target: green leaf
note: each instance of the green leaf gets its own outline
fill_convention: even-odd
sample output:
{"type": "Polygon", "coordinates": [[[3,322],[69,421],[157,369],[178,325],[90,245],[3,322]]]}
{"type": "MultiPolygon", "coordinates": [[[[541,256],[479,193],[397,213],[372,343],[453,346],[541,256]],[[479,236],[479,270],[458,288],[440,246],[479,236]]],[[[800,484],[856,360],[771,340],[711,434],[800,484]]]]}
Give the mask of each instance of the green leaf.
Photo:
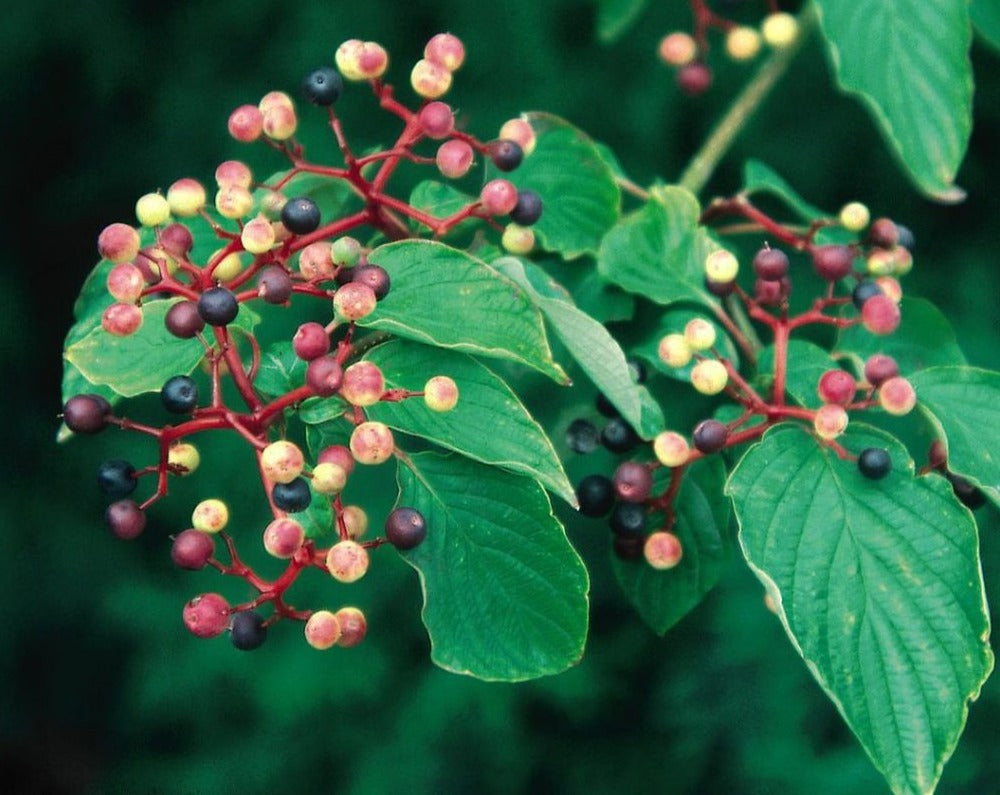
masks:
{"type": "Polygon", "coordinates": [[[525,294],[512,282],[485,263],[461,251],[440,243],[421,240],[406,240],[379,246],[370,253],[369,261],[383,267],[391,276],[392,288],[373,313],[360,321],[360,325],[432,345],[515,361],[536,369],[559,383],[569,383],[565,373],[552,359],[540,314],[525,294]]]}
{"type": "Polygon", "coordinates": [[[410,398],[397,402],[380,402],[368,408],[369,418],[383,422],[394,429],[427,439],[470,458],[536,479],[557,495],[576,507],[575,494],[550,440],[507,384],[485,366],[466,354],[395,339],[374,348],[364,357],[379,366],[385,376],[387,388],[421,392],[427,379],[435,375],[447,375],[457,383],[460,397],[455,409],[445,413],[433,412],[421,398],[410,398]]]}
{"type": "Polygon", "coordinates": [[[494,681],[520,681],[562,671],[580,661],[586,636],[589,581],[584,567],[554,515],[544,491],[534,481],[454,455],[422,453],[411,456],[412,467],[398,466],[399,504],[415,508],[425,516],[428,530],[425,542],[403,556],[419,572],[424,594],[423,619],[431,640],[433,661],[444,669],[494,681]]]}
{"type": "Polygon", "coordinates": [[[670,367],[658,355],[659,343],[663,336],[672,333],[683,333],[686,324],[691,320],[696,318],[708,321],[715,327],[717,336],[715,348],[738,367],[740,359],[738,352],[725,329],[707,312],[672,306],[662,314],[658,326],[639,345],[632,349],[634,353],[646,359],[660,372],[671,378],[690,384],[690,373],[697,361],[693,358],[687,365],[677,368],[670,367]]]}
{"type": "Polygon", "coordinates": [[[785,424],[774,427],[742,458],[727,484],[740,525],[740,541],[747,561],[767,589],[793,643],[895,793],[931,793],[964,727],[970,699],[976,698],[993,664],[975,523],[939,476],[914,477],[912,461],[895,438],[868,428],[854,428],[840,440],[853,453],[870,446],[889,448],[894,470],[879,482],[864,478],[853,462],[843,460],[798,425],[785,424]]]}
{"type": "MultiPolygon", "coordinates": [[[[134,334],[122,337],[109,334],[99,325],[66,349],[64,356],[90,383],[107,385],[119,395],[128,397],[159,390],[167,379],[173,376],[190,373],[205,355],[205,349],[198,339],[181,339],[170,334],[165,325],[165,316],[170,307],[180,299],[150,301],[143,305],[143,323],[134,334]]],[[[259,319],[258,315],[241,303],[238,317],[231,325],[250,333],[259,319]]]]}
{"type": "Polygon", "coordinates": [[[635,383],[631,377],[624,352],[604,326],[577,308],[567,294],[538,268],[515,257],[504,257],[494,262],[495,266],[512,279],[530,295],[552,327],[555,333],[594,384],[621,413],[623,417],[642,438],[650,439],[664,429],[665,422],[660,407],[643,385],[635,383]]]}
{"type": "MultiPolygon", "coordinates": [[[[694,608],[717,583],[727,557],[724,539],[730,516],[730,502],[723,493],[725,469],[720,458],[715,456],[697,462],[686,469],[680,489],[675,500],[675,523],[671,530],[680,538],[683,554],[680,563],[673,569],[663,571],[654,569],[642,560],[629,562],[612,555],[612,564],[618,581],[641,617],[656,633],[663,635],[694,608]]],[[[657,493],[667,484],[659,477],[657,493]]]]}
{"type": "Polygon", "coordinates": [[[871,113],[886,140],[918,188],[939,201],[952,202],[961,200],[965,193],[952,182],[966,151],[972,124],[971,117],[973,82],[968,52],[971,40],[968,0],[896,0],[887,3],[882,0],[817,0],[822,28],[840,88],[858,97],[871,113]]]}
{"type": "Polygon", "coordinates": [[[976,30],[984,40],[994,48],[1000,50],[1000,7],[995,0],[972,0],[970,7],[970,13],[973,24],[976,30]]]}
{"type": "Polygon", "coordinates": [[[809,203],[805,200],[775,171],[761,161],[752,159],[745,162],[743,179],[745,192],[750,195],[761,193],[772,195],[780,200],[804,221],[811,222],[817,219],[829,217],[829,214],[809,203]]]}
{"type": "Polygon", "coordinates": [[[1000,373],[968,367],[934,367],[914,374],[909,378],[916,391],[919,407],[947,442],[949,469],[974,481],[995,503],[1000,504],[1000,373]]]}
{"type": "Polygon", "coordinates": [[[260,364],[254,387],[261,395],[272,398],[286,393],[304,384],[307,365],[305,361],[296,356],[291,342],[282,340],[271,344],[262,352],[260,364]]]}
{"type": "Polygon", "coordinates": [[[523,116],[531,125],[537,137],[536,148],[513,173],[499,175],[512,181],[517,187],[534,190],[542,197],[544,210],[542,216],[532,227],[542,248],[558,252],[568,259],[596,252],[602,237],[619,217],[620,192],[611,170],[590,138],[568,122],[556,116],[543,113],[530,113],[523,116]]]}
{"type": "Polygon", "coordinates": [[[635,22],[645,8],[648,0],[597,0],[597,31],[599,39],[605,43],[613,42],[622,36],[635,22]]]}
{"type": "Polygon", "coordinates": [[[305,536],[310,539],[330,536],[334,531],[335,516],[328,496],[322,495],[312,492],[312,499],[305,511],[292,514],[292,517],[302,525],[305,531],[305,536]]]}
{"type": "Polygon", "coordinates": [[[623,217],[602,240],[598,257],[599,271],[604,278],[628,291],[665,305],[681,301],[712,305],[716,301],[704,289],[704,261],[708,254],[719,247],[698,224],[700,209],[695,196],[681,187],[667,186],[651,191],[650,198],[643,207],[623,217]]]}
{"type": "MultiPolygon", "coordinates": [[[[828,370],[837,369],[837,365],[828,352],[816,345],[805,340],[789,339],[786,375],[786,394],[801,406],[818,406],[820,402],[817,393],[819,378],[828,370]]],[[[758,361],[758,369],[769,390],[773,383],[774,363],[774,347],[770,346],[761,351],[758,361]]]]}
{"type": "MultiPolygon", "coordinates": [[[[463,209],[470,204],[476,202],[479,198],[468,195],[448,184],[433,180],[424,180],[417,184],[410,196],[410,205],[415,208],[433,216],[438,219],[444,219],[463,209]]],[[[474,220],[464,221],[453,228],[452,232],[476,225],[474,220]]],[[[421,225],[413,222],[414,229],[426,229],[421,225]]]]}
{"type": "MultiPolygon", "coordinates": [[[[859,324],[841,330],[835,348],[835,352],[855,354],[859,359],[859,364],[868,357],[876,353],[886,354],[896,359],[902,373],[911,373],[931,366],[965,364],[965,358],[957,343],[955,333],[949,321],[934,305],[925,299],[904,296],[901,305],[901,324],[894,333],[884,336],[874,335],[859,324]]],[[[856,314],[852,306],[847,312],[856,314]]]]}

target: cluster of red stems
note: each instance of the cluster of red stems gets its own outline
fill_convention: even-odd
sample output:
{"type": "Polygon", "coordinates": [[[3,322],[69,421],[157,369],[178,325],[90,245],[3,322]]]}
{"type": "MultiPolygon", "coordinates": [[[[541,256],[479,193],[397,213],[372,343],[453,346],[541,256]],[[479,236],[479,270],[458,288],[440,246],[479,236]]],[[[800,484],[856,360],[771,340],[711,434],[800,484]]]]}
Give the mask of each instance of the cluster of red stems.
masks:
{"type": "MultiPolygon", "coordinates": [[[[721,247],[708,255],[704,263],[706,289],[724,299],[714,311],[714,317],[751,362],[756,362],[756,348],[737,319],[748,317],[768,330],[773,338],[773,370],[766,395],[749,383],[716,344],[717,328],[707,317],[697,317],[660,339],[657,354],[666,368],[690,368],[690,384],[703,395],[727,395],[741,410],[729,423],[712,418],[699,421],[689,437],[668,429],[652,439],[653,462],[624,461],[610,478],[596,473],[583,479],[577,488],[582,512],[594,517],[610,515],[615,551],[622,559],[643,559],[656,569],[671,569],[680,562],[684,548],[674,532],[674,502],[687,467],[700,458],[759,438],[771,425],[788,420],[806,422],[818,439],[843,459],[856,462],[863,476],[879,480],[892,469],[888,450],[874,447],[852,453],[837,440],[848,426],[849,414],[877,407],[899,417],[915,407],[916,393],[894,359],[884,354],[871,355],[858,373],[837,367],[824,372],[816,384],[817,408],[788,404],[786,390],[789,344],[792,333],[814,323],[844,328],[860,324],[874,335],[890,335],[900,324],[902,291],[898,279],[912,268],[912,233],[885,217],[870,222],[868,208],[855,201],[843,207],[838,219],[819,219],[803,230],[786,227],[756,207],[745,194],[711,202],[702,214],[702,224],[736,216],[742,220],[719,232],[763,232],[776,246],[765,243],[753,257],[754,285],[749,293],[737,283],[738,259],[721,247]],[[789,309],[791,256],[807,258],[826,287],[805,311],[792,315],[789,309]],[[820,244],[815,241],[820,230],[833,224],[863,235],[850,244],[820,244]],[[654,495],[654,472],[661,467],[671,468],[664,492],[654,495]],[[849,296],[837,286],[851,285],[849,296]]],[[[598,435],[593,425],[582,419],[571,425],[570,444],[582,453],[597,446],[597,437],[611,451],[624,454],[637,447],[639,439],[601,395],[597,408],[611,418],[598,435]]]]}
{"type": "Polygon", "coordinates": [[[799,33],[798,22],[793,15],[779,10],[777,0],[765,0],[766,12],[758,28],[739,23],[711,9],[705,0],[690,0],[693,22],[693,32],[675,31],[667,34],[659,41],[657,53],[661,61],[675,69],[675,77],[678,87],[688,95],[695,96],[705,93],[712,85],[713,73],[707,61],[711,47],[709,33],[717,30],[724,38],[724,48],[728,57],[737,62],[748,62],[758,57],[764,43],[776,50],[790,48],[795,42],[799,33]]]}
{"type": "Polygon", "coordinates": [[[496,140],[485,142],[455,127],[454,112],[441,98],[464,59],[463,42],[449,33],[432,37],[411,73],[411,86],[422,100],[415,111],[402,104],[382,77],[388,66],[387,52],[375,42],[347,41],[336,50],[334,67],[320,67],[305,77],[302,88],[307,100],[324,109],[344,162],[337,166],[312,163],[294,136],[299,121],[293,101],[285,92],[271,91],[256,105],[239,106],[229,117],[228,130],[240,142],[262,141],[289,159],[292,168],[273,184],[257,183],[245,163],[227,160],[217,168],[216,217],[206,211],[206,190],[196,179],[179,179],[166,192],[143,195],[136,204],[136,218],[156,242],[143,248],[139,230],[127,223],[113,223],[99,234],[98,252],[113,265],[106,282],[114,301],[102,315],[102,329],[115,336],[134,334],[142,325],[144,303],[169,299],[166,326],[171,334],[202,345],[212,388],[209,400],[199,400],[198,383],[185,373],[169,378],[160,393],[165,410],[188,418],[157,428],[116,414],[107,400],[96,394],[79,394],[64,404],[63,420],[74,433],[95,433],[112,426],[149,435],[158,442],[158,462],[140,470],[121,459],[102,464],[97,482],[112,502],[106,520],[113,534],[129,540],[144,531],[147,508],[167,495],[170,478],[191,475],[201,459],[189,437],[209,431],[227,431],[243,438],[255,450],[261,481],[274,518],[263,531],[263,547],[288,565],[275,579],[267,579],[242,561],[227,526],[230,512],[223,499],[205,499],[194,508],[191,527],[173,537],[172,558],[183,569],[211,568],[244,580],[257,595],[245,603],[231,604],[217,592],[198,595],[183,608],[184,624],[199,638],[228,634],[236,648],[253,649],[265,641],[267,628],[280,619],[304,620],[306,641],[317,649],[358,644],[368,631],[364,614],[352,605],[335,610],[299,610],[287,602],[286,592],[304,570],[317,567],[341,582],[354,582],[367,572],[370,551],[387,542],[403,551],[416,547],[428,532],[423,515],[411,508],[399,507],[386,518],[385,536],[363,541],[369,520],[362,508],[342,503],[341,494],[356,464],[376,465],[402,454],[389,427],[367,418],[366,408],[379,402],[423,398],[429,410],[448,411],[457,404],[459,387],[447,374],[431,377],[421,392],[387,388],[380,368],[359,358],[377,337],[359,334],[357,326],[391,290],[388,272],[367,260],[369,251],[348,232],[368,229],[394,239],[413,236],[412,223],[436,238],[471,217],[501,231],[507,250],[525,254],[535,242],[530,226],[541,216],[541,198],[501,178],[485,182],[477,199],[445,218],[436,217],[387,192],[390,179],[401,162],[436,165],[441,174],[453,180],[469,174],[477,155],[489,158],[502,172],[516,168],[535,146],[534,130],[521,118],[507,122],[496,140]],[[235,324],[241,305],[259,301],[284,306],[304,298],[329,308],[323,322],[304,322],[291,340],[296,356],[308,364],[303,384],[267,401],[255,388],[262,356],[256,337],[235,324]],[[361,157],[350,148],[334,106],[346,81],[368,82],[381,108],[401,120],[403,128],[393,146],[361,157]],[[354,427],[348,444],[326,447],[310,467],[298,445],[282,437],[284,413],[311,398],[335,400],[354,427]],[[303,173],[343,182],[362,200],[362,209],[341,218],[322,218],[321,208],[307,196],[286,196],[282,191],[303,173]],[[324,548],[295,517],[316,499],[327,500],[333,510],[335,542],[324,548]],[[220,248],[201,262],[193,258],[194,235],[183,219],[200,217],[212,227],[220,248]],[[155,482],[155,491],[141,503],[128,497],[145,477],[155,482]],[[222,386],[230,380],[243,406],[228,406],[222,386]],[[229,562],[216,558],[216,538],[223,539],[229,562]],[[440,142],[432,155],[418,151],[427,140],[440,142]],[[270,603],[269,617],[258,611],[270,603]]]}

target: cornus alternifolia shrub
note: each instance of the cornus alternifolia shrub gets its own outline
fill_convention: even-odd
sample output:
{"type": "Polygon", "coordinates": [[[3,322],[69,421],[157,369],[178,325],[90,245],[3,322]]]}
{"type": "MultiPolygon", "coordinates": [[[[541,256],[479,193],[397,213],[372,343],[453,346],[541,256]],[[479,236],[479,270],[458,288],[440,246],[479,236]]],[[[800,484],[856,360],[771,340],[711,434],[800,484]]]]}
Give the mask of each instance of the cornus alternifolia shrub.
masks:
{"type": "MultiPolygon", "coordinates": [[[[507,682],[560,672],[580,660],[587,631],[589,575],[569,540],[576,534],[605,533],[611,567],[627,599],[653,631],[664,634],[702,601],[734,559],[742,558],[763,585],[765,601],[894,792],[932,791],[993,662],[974,511],[998,498],[1000,374],[967,366],[944,316],[905,288],[907,273],[923,264],[917,237],[885,207],[871,209],[859,198],[821,210],[765,164],[753,160],[726,196],[697,197],[742,125],[806,43],[832,47],[839,84],[863,95],[916,188],[940,202],[961,198],[953,180],[962,156],[945,146],[968,128],[914,128],[926,101],[862,79],[874,56],[887,73],[908,68],[895,50],[859,34],[843,4],[821,0],[796,17],[767,1],[756,24],[691,0],[692,29],[665,34],[657,51],[688,96],[708,91],[719,56],[760,68],[677,182],[627,176],[607,149],[558,116],[534,111],[509,119],[495,137],[477,135],[475,119],[458,119],[446,96],[461,89],[460,68],[470,54],[454,34],[437,34],[400,74],[379,43],[350,38],[300,81],[298,97],[279,89],[231,111],[227,127],[235,141],[272,149],[278,171],[264,177],[236,159],[219,164],[211,190],[192,176],[138,198],[135,221],[116,220],[98,233],[99,263],[83,290],[66,346],[63,434],[96,435],[117,428],[150,439],[147,459],[110,458],[96,467],[109,529],[122,540],[153,532],[179,569],[219,571],[213,592],[178,597],[183,623],[199,638],[226,635],[238,651],[283,642],[295,622],[312,649],[356,647],[370,632],[364,606],[347,595],[352,582],[377,580],[385,556],[398,554],[420,573],[434,662],[449,670],[507,682]],[[190,525],[162,531],[152,520],[178,477],[197,483],[213,439],[226,433],[252,451],[253,494],[206,493],[190,506],[190,525]],[[370,102],[396,137],[387,147],[356,141],[336,110],[346,103],[370,102]],[[295,136],[304,125],[326,125],[334,162],[314,160],[295,136]],[[329,603],[300,605],[291,589],[300,576],[327,578],[329,603]],[[160,420],[135,419],[132,397],[159,392],[160,420]],[[262,545],[266,564],[249,565],[247,546],[262,545]],[[397,496],[390,511],[374,508],[390,488],[397,496]],[[906,721],[871,717],[872,703],[906,721]]],[[[945,106],[956,84],[972,88],[963,38],[901,20],[928,57],[949,49],[960,56],[920,77],[945,106]]],[[[950,24],[969,26],[957,3],[950,24]]]]}

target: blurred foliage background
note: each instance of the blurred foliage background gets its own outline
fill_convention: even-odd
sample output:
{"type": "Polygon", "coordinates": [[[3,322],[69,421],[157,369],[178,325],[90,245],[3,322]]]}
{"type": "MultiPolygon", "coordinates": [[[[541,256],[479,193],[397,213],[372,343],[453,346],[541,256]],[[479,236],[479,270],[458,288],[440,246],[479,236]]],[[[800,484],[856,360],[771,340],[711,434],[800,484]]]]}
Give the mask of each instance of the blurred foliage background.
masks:
{"type": "MultiPolygon", "coordinates": [[[[218,587],[217,574],[176,572],[169,563],[167,535],[184,525],[187,508],[204,487],[238,494],[250,471],[230,464],[240,447],[205,445],[202,479],[155,509],[144,537],[130,545],[112,540],[102,528],[103,501],[92,483],[95,466],[111,455],[149,456],[145,442],[111,433],[55,446],[62,345],[76,291],[96,260],[96,235],[110,221],[131,219],[135,197],[187,175],[210,182],[217,162],[245,157],[263,174],[282,164],[263,147],[242,147],[225,134],[229,110],[274,88],[295,92],[302,73],[331,60],[336,44],[349,37],[377,39],[394,61],[388,78],[408,97],[407,74],[430,34],[448,29],[465,39],[468,57],[449,98],[472,130],[485,138],[522,109],[561,114],[610,145],[638,183],[674,179],[751,71],[716,58],[717,86],[698,101],[682,97],[654,53],[659,37],[690,22],[686,2],[654,3],[622,41],[606,46],[596,41],[594,4],[569,0],[475,3],[464,0],[373,0],[351,3],[197,0],[174,4],[111,0],[74,4],[41,0],[8,7],[0,34],[0,76],[5,108],[5,262],[0,271],[0,348],[9,385],[1,391],[5,439],[0,667],[0,776],[15,792],[380,792],[878,793],[884,785],[763,606],[761,588],[738,560],[708,600],[664,639],[653,636],[630,610],[611,577],[606,532],[600,522],[574,523],[569,531],[592,573],[592,631],[583,663],[562,676],[520,685],[486,684],[442,672],[430,664],[416,575],[394,555],[380,555],[374,575],[333,599],[366,607],[370,636],[360,648],[317,653],[284,626],[255,654],[236,653],[227,642],[193,640],[180,625],[180,607],[194,593],[218,587]]],[[[916,268],[906,287],[937,302],[952,320],[971,363],[998,369],[997,183],[1000,178],[1000,77],[997,54],[976,43],[975,133],[958,181],[970,194],[964,204],[942,207],[923,200],[905,181],[859,105],[834,93],[825,59],[814,41],[737,142],[705,194],[735,192],[744,159],[756,156],[779,171],[811,201],[832,211],[853,198],[910,226],[917,233],[916,268]]],[[[943,793],[995,793],[1000,775],[1000,684],[994,676],[971,711],[969,726],[940,786],[943,793]]],[[[375,143],[395,131],[374,107],[367,90],[351,88],[339,105],[352,141],[375,143]]],[[[988,507],[979,511],[988,595],[1000,605],[1000,543],[997,518],[988,507]]],[[[301,604],[320,604],[331,584],[304,578],[301,604]]],[[[571,477],[601,468],[602,461],[570,461],[571,477]]],[[[593,397],[579,385],[581,411],[593,397]]],[[[304,127],[322,127],[306,109],[304,127]]]]}

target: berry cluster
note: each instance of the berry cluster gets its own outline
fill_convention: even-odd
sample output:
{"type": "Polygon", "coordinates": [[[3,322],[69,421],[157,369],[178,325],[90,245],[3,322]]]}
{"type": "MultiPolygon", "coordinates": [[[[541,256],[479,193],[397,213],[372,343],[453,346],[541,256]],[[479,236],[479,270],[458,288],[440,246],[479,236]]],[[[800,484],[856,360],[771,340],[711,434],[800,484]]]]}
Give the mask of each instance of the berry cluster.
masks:
{"type": "Polygon", "coordinates": [[[705,93],[713,83],[713,72],[707,61],[710,49],[709,33],[714,30],[720,32],[724,38],[724,48],[728,58],[738,62],[748,62],[756,58],[765,44],[777,50],[790,47],[798,36],[798,23],[795,17],[779,10],[776,0],[766,0],[767,11],[758,28],[739,23],[711,9],[705,0],[690,0],[693,19],[693,33],[674,31],[664,36],[658,44],[657,53],[661,61],[677,70],[675,78],[679,88],[688,95],[695,96],[705,93]]]}
{"type": "MultiPolygon", "coordinates": [[[[755,439],[777,422],[796,421],[806,423],[818,440],[844,459],[855,461],[861,476],[876,481],[888,476],[893,464],[887,449],[869,447],[853,455],[836,440],[847,430],[850,413],[878,408],[895,417],[909,413],[916,405],[916,393],[893,358],[883,353],[871,355],[857,373],[836,366],[821,374],[815,387],[818,406],[790,404],[786,386],[790,336],[806,326],[820,324],[843,328],[859,324],[874,335],[889,335],[900,325],[901,288],[898,279],[912,268],[912,233],[884,217],[869,223],[868,209],[856,202],[846,206],[837,219],[821,218],[804,230],[784,226],[754,206],[745,195],[711,202],[703,215],[702,223],[737,214],[783,247],[764,242],[752,258],[753,286],[746,290],[738,281],[740,265],[736,256],[722,247],[708,254],[704,262],[705,288],[725,300],[716,308],[714,318],[696,317],[660,338],[657,348],[658,368],[689,380],[696,391],[707,396],[725,396],[737,405],[736,418],[726,422],[711,415],[697,423],[688,435],[667,429],[652,439],[647,455],[620,464],[612,477],[593,473],[580,481],[577,495],[585,516],[610,516],[615,552],[624,559],[645,558],[654,568],[667,569],[680,563],[682,546],[671,532],[675,522],[672,506],[686,467],[698,459],[755,439]],[[724,329],[752,363],[758,346],[745,331],[752,320],[773,336],[774,369],[748,381],[721,350],[716,323],[724,329]],[[806,310],[792,315],[789,305],[796,259],[805,259],[826,286],[806,310]],[[838,237],[864,235],[848,243],[819,243],[819,231],[834,226],[838,237]],[[654,474],[661,467],[671,470],[661,494],[654,489],[654,474]],[[664,514],[656,532],[645,535],[650,515],[664,514]]],[[[598,409],[614,417],[599,435],[588,420],[578,419],[570,425],[569,444],[578,453],[595,449],[598,437],[613,452],[626,453],[639,447],[639,439],[606,398],[598,396],[598,409]],[[619,445],[617,427],[610,424],[617,421],[625,428],[619,445]]],[[[645,379],[645,369],[637,365],[633,371],[645,379]]]]}
{"type": "Polygon", "coordinates": [[[285,594],[303,570],[316,567],[345,584],[365,576],[371,551],[387,542],[402,552],[420,545],[428,530],[423,516],[411,507],[397,507],[384,522],[384,536],[364,540],[370,521],[361,506],[345,504],[341,496],[356,465],[376,466],[400,454],[389,426],[369,418],[368,409],[378,403],[422,398],[429,411],[448,412],[457,404],[460,389],[448,375],[430,376],[421,392],[388,388],[379,366],[361,356],[386,335],[365,334],[359,325],[391,291],[390,274],[368,259],[371,250],[347,232],[364,231],[395,239],[413,235],[408,221],[439,237],[464,220],[477,217],[498,230],[507,249],[524,254],[535,244],[531,227],[542,215],[542,197],[502,179],[488,180],[474,201],[445,218],[437,218],[391,195],[386,187],[401,161],[433,165],[448,179],[466,176],[478,155],[487,157],[503,172],[516,168],[535,146],[534,130],[521,118],[506,122],[497,140],[483,142],[455,128],[453,110],[440,100],[464,58],[464,46],[453,34],[433,36],[411,74],[411,85],[423,102],[413,111],[395,99],[393,88],[382,81],[389,57],[378,43],[349,40],[336,49],[335,65],[316,68],[301,82],[305,100],[324,109],[344,163],[334,166],[311,163],[294,137],[299,121],[293,99],[282,91],[270,91],[255,105],[240,105],[228,118],[229,133],[240,142],[262,141],[289,159],[292,168],[270,185],[255,180],[247,164],[227,160],[216,169],[215,213],[209,210],[205,186],[190,177],[176,181],[164,194],[150,192],[135,203],[138,225],[112,223],[99,234],[98,252],[110,263],[106,287],[113,300],[100,322],[107,334],[126,336],[141,331],[144,307],[155,301],[170,301],[164,322],[169,333],[201,347],[210,387],[207,393],[191,375],[181,372],[165,381],[159,393],[168,421],[161,426],[140,423],[118,413],[108,400],[96,394],[77,394],[64,404],[62,418],[71,431],[90,435],[112,426],[145,434],[157,440],[158,461],[140,469],[121,458],[104,462],[98,470],[98,486],[110,501],[105,520],[116,537],[130,540],[144,531],[148,508],[167,494],[171,477],[187,477],[197,470],[202,456],[189,438],[207,431],[229,431],[245,440],[256,451],[260,480],[273,518],[261,532],[264,549],[287,566],[275,579],[266,579],[240,559],[224,499],[206,498],[193,508],[190,527],[173,536],[172,559],[182,569],[213,568],[246,581],[259,594],[248,602],[231,605],[218,593],[192,598],[183,611],[185,625],[199,638],[228,633],[237,649],[254,649],[264,641],[268,628],[280,619],[304,620],[306,640],[316,648],[357,645],[367,632],[364,614],[355,607],[315,611],[294,609],[285,594]],[[305,366],[301,382],[282,395],[270,396],[256,388],[262,357],[257,337],[235,324],[243,306],[260,303],[284,307],[309,301],[324,311],[298,327],[290,342],[295,355],[305,366]],[[391,148],[363,156],[354,155],[333,107],[345,89],[345,81],[368,81],[381,108],[402,120],[404,128],[391,148]],[[284,415],[308,399],[326,400],[352,428],[346,443],[327,446],[310,462],[297,444],[285,437],[284,415]],[[346,183],[364,202],[360,211],[332,219],[310,195],[284,195],[294,178],[303,174],[346,183]],[[334,542],[325,546],[307,534],[302,515],[319,501],[330,504],[334,542]],[[218,245],[213,254],[198,256],[195,235],[207,223],[218,245]],[[152,493],[140,502],[132,498],[142,479],[153,481],[152,493]],[[434,155],[417,153],[425,141],[440,142],[434,155]],[[226,561],[216,557],[217,538],[226,546],[226,561]],[[231,390],[243,405],[229,405],[231,390]]]}

